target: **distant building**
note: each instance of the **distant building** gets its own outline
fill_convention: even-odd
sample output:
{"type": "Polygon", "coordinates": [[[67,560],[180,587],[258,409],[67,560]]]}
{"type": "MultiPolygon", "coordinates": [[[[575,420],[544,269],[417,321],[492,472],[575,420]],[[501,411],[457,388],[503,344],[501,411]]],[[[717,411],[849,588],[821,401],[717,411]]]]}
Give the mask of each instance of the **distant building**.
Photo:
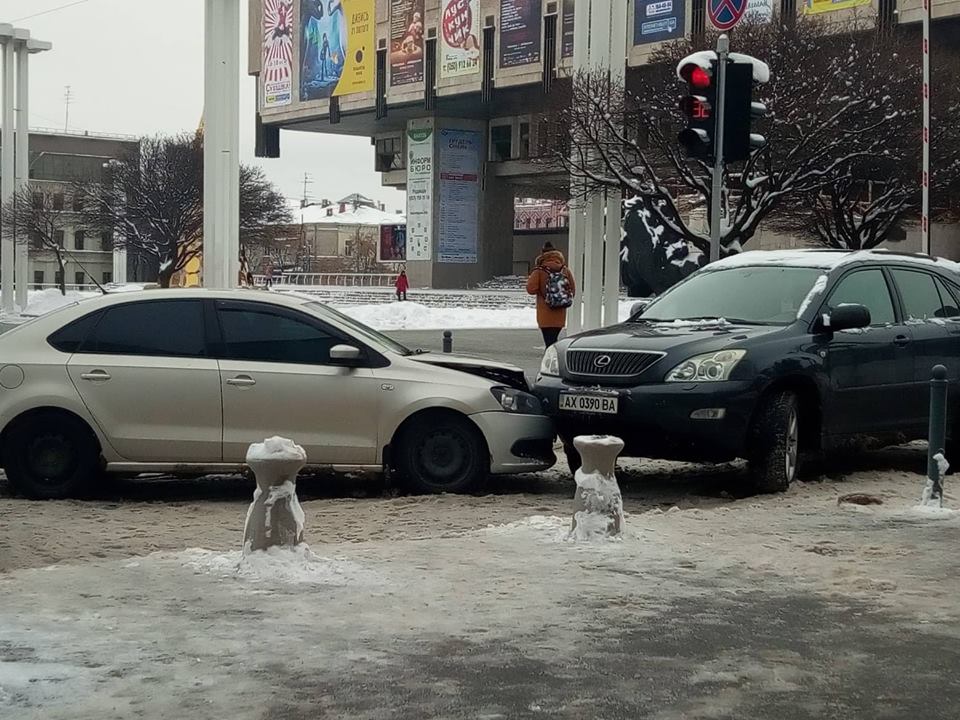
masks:
{"type": "MultiPolygon", "coordinates": [[[[75,182],[97,183],[102,180],[105,163],[118,158],[139,147],[138,139],[131,136],[52,131],[36,129],[30,132],[29,175],[31,183],[54,195],[55,202],[68,217],[63,230],[62,244],[66,258],[66,276],[64,280],[68,287],[88,288],[94,285],[93,279],[100,283],[111,283],[114,278],[114,259],[112,235],[107,231],[97,232],[78,228],[68,220],[80,209],[76,204],[82,200],[73,197],[72,188],[75,182]]],[[[29,280],[32,288],[52,287],[60,283],[58,265],[52,253],[30,247],[29,280]]],[[[127,256],[128,268],[137,264],[136,258],[127,256]]]]}

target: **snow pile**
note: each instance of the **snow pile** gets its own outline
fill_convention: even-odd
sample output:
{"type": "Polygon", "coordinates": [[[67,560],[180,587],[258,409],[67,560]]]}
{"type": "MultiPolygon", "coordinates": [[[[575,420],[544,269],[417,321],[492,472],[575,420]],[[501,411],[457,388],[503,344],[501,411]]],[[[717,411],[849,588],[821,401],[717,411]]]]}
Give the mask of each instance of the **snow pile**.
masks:
{"type": "Polygon", "coordinates": [[[294,585],[314,585],[343,586],[353,584],[375,582],[376,575],[357,563],[345,560],[322,557],[312,552],[307,544],[303,543],[293,547],[272,547],[245,555],[239,551],[223,553],[202,549],[190,549],[178,555],[183,565],[201,574],[240,578],[255,583],[276,583],[294,585]]]}
{"type": "Polygon", "coordinates": [[[33,291],[28,294],[28,303],[21,313],[24,317],[37,317],[54,311],[66,306],[75,304],[84,299],[97,296],[99,292],[68,291],[65,296],[57,289],[52,288],[37,291],[33,291]]]}
{"type": "MultiPolygon", "coordinates": [[[[531,298],[530,306],[519,308],[489,309],[457,307],[430,307],[414,302],[400,302],[342,307],[336,308],[345,314],[377,330],[428,330],[451,329],[531,329],[537,327],[535,306],[531,298]]],[[[619,305],[619,320],[624,321],[629,318],[632,301],[621,301],[619,305]]]]}
{"type": "Polygon", "coordinates": [[[517,521],[498,525],[488,525],[482,532],[498,536],[532,532],[552,542],[565,542],[569,534],[569,519],[557,516],[533,515],[517,521]]]}
{"type": "Polygon", "coordinates": [[[605,541],[618,538],[624,526],[624,518],[622,496],[615,475],[606,475],[600,472],[587,473],[579,469],[574,476],[577,486],[577,496],[583,500],[584,509],[574,512],[574,523],[569,535],[570,540],[581,542],[605,541]]]}
{"type": "Polygon", "coordinates": [[[273,436],[260,443],[254,443],[249,446],[246,456],[246,462],[249,464],[262,461],[275,461],[284,460],[306,462],[307,456],[303,448],[291,440],[278,436],[273,436]]]}

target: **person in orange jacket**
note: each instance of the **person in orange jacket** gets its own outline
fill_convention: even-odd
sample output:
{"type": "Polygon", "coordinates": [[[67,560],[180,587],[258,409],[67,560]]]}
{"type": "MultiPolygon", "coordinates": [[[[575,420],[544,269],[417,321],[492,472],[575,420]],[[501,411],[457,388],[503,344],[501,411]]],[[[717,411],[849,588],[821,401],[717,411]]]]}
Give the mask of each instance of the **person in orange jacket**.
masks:
{"type": "Polygon", "coordinates": [[[573,275],[567,266],[563,254],[547,242],[536,260],[534,268],[527,280],[527,293],[537,296],[537,322],[542,334],[545,345],[548,349],[558,340],[561,330],[565,327],[567,308],[572,304],[576,291],[576,287],[573,275]]]}

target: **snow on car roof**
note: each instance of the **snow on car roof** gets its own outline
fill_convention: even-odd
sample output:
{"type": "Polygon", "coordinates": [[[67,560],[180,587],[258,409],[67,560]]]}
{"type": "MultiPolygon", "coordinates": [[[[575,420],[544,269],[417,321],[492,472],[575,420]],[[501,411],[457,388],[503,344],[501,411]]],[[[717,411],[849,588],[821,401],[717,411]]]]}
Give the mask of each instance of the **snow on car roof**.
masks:
{"type": "Polygon", "coordinates": [[[929,266],[934,265],[960,274],[960,264],[946,259],[890,251],[882,249],[859,251],[800,249],[795,250],[749,251],[729,256],[711,264],[707,268],[717,270],[748,266],[771,265],[812,268],[830,270],[851,262],[874,259],[895,260],[929,266]]]}

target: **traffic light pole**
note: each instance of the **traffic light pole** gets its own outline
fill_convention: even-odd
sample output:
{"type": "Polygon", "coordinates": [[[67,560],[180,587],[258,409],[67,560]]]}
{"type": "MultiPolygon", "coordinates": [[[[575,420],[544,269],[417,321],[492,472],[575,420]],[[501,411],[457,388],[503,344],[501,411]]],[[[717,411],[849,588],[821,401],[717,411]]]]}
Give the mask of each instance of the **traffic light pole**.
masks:
{"type": "Polygon", "coordinates": [[[710,250],[710,261],[714,262],[720,259],[721,239],[721,203],[723,188],[724,148],[724,126],[727,62],[729,51],[729,40],[727,34],[721,34],[717,41],[717,72],[718,76],[715,120],[714,151],[714,160],[712,182],[710,222],[711,245],[710,250]]]}

